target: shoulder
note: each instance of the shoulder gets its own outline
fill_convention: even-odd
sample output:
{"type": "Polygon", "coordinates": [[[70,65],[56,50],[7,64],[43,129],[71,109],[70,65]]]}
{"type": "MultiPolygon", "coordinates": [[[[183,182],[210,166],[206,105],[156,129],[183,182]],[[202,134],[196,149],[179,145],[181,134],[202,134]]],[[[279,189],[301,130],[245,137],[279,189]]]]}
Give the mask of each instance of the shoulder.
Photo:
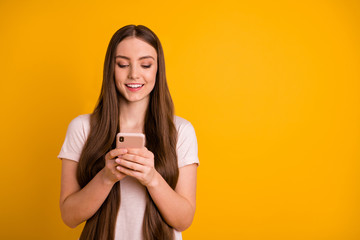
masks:
{"type": "Polygon", "coordinates": [[[81,114],[83,115],[79,115],[73,119],[72,120],[70,124],[77,125],[90,124],[90,114],[81,114]]]}
{"type": "Polygon", "coordinates": [[[82,114],[84,115],[79,115],[73,119],[72,120],[69,125],[69,128],[73,130],[81,130],[85,131],[89,130],[90,126],[90,114],[82,114]]]}
{"type": "Polygon", "coordinates": [[[191,122],[183,118],[178,116],[174,116],[174,123],[178,133],[178,143],[181,143],[182,141],[194,140],[196,141],[196,137],[195,130],[191,122]]]}
{"type": "Polygon", "coordinates": [[[68,127],[65,139],[58,158],[64,158],[76,161],[79,161],[82,150],[87,138],[90,131],[90,114],[83,114],[85,115],[80,115],[74,118],[70,123],[68,127]]]}
{"type": "Polygon", "coordinates": [[[183,132],[187,130],[187,129],[194,130],[193,125],[190,123],[191,122],[181,117],[175,115],[174,118],[174,123],[177,130],[180,135],[180,132],[183,132]]]}
{"type": "Polygon", "coordinates": [[[82,114],[84,115],[79,115],[73,119],[72,120],[69,125],[68,128],[67,133],[68,137],[73,138],[82,139],[80,140],[85,141],[90,131],[90,114],[82,114]]]}
{"type": "Polygon", "coordinates": [[[193,126],[189,121],[181,117],[177,116],[174,117],[174,121],[178,134],[177,144],[178,166],[179,168],[185,166],[189,164],[195,163],[199,164],[197,139],[194,127],[193,126]]]}

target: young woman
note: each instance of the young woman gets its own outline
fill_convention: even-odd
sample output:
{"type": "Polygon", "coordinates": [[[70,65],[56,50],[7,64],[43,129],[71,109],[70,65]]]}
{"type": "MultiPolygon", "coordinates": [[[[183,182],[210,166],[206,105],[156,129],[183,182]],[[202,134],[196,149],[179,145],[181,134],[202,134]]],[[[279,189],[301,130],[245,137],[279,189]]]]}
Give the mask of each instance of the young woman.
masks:
{"type": "Polygon", "coordinates": [[[97,105],[92,114],[81,115],[72,120],[68,128],[65,139],[58,158],[62,159],[62,167],[60,205],[61,214],[66,226],[75,227],[86,220],[80,239],[99,239],[103,240],[114,239],[182,239],[181,232],[191,225],[195,211],[196,177],[199,162],[197,152],[197,141],[194,129],[189,121],[174,115],[173,104],[166,81],[164,55],[160,41],[150,29],[141,25],[128,25],[118,30],[113,36],[109,44],[105,59],[102,89],[97,105]],[[115,137],[118,132],[137,133],[144,133],[146,137],[146,148],[116,148],[115,137]]]}

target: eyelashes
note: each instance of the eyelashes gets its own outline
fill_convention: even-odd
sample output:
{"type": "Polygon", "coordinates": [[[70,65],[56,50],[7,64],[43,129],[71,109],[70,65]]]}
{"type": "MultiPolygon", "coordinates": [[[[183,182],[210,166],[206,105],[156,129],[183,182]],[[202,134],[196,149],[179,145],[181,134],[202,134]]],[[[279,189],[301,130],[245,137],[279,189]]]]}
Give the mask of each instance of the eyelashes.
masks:
{"type": "MultiPolygon", "coordinates": [[[[117,64],[120,68],[124,68],[129,66],[130,65],[125,65],[117,64]]],[[[153,65],[140,65],[144,68],[149,68],[153,65]]]]}

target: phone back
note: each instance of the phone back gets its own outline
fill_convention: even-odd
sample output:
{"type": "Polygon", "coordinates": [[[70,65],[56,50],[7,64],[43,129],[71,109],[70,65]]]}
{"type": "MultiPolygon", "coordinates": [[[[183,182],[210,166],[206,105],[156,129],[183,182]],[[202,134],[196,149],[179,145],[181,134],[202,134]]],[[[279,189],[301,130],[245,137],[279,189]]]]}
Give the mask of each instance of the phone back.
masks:
{"type": "Polygon", "coordinates": [[[141,133],[118,133],[117,136],[116,143],[116,147],[119,148],[141,148],[145,146],[145,135],[141,133]]]}

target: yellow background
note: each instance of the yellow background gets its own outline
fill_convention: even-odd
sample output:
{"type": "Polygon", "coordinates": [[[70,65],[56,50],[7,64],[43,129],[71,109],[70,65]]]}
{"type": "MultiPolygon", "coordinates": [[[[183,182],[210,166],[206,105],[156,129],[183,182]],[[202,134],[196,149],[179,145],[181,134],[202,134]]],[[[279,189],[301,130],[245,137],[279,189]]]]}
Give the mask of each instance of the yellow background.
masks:
{"type": "Polygon", "coordinates": [[[168,81],[178,115],[189,120],[194,126],[198,137],[200,164],[198,171],[197,211],[192,226],[182,234],[185,239],[197,239],[298,240],[360,240],[360,180],[359,175],[360,161],[360,5],[359,1],[192,1],[38,1],[0,1],[1,145],[0,178],[0,239],[78,239],[82,226],[72,230],[62,223],[58,203],[60,188],[60,161],[56,157],[60,150],[69,122],[79,114],[89,113],[93,110],[100,91],[104,57],[108,42],[117,29],[128,24],[142,24],[148,26],[159,36],[164,48],[168,81]]]}

